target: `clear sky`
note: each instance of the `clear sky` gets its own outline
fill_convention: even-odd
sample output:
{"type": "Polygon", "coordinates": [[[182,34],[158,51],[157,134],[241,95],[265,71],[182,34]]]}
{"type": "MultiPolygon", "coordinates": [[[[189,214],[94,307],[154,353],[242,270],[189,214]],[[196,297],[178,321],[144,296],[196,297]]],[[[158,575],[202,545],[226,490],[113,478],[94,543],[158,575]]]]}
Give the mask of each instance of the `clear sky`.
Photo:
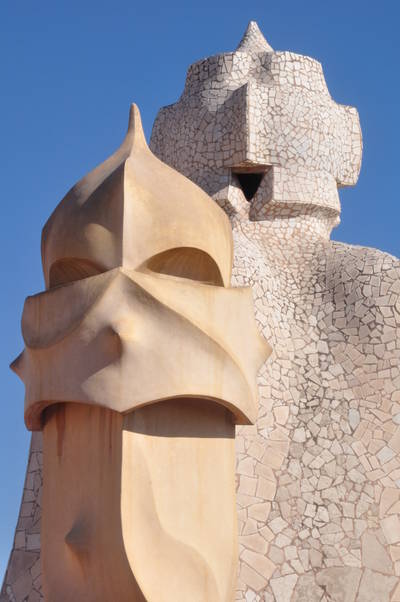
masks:
{"type": "Polygon", "coordinates": [[[0,469],[2,486],[0,500],[0,580],[6,566],[20,503],[29,439],[23,423],[23,386],[7,365],[21,351],[20,316],[25,296],[43,290],[40,256],[40,229],[58,202],[77,180],[117,148],[126,130],[129,105],[133,101],[139,104],[147,137],[159,106],[175,102],[183,88],[186,70],[190,63],[205,56],[235,49],[250,19],[256,20],[271,45],[278,50],[289,50],[314,57],[322,62],[329,89],[335,101],[358,107],[364,136],[364,158],[358,186],[341,192],[343,210],[342,223],[334,232],[333,239],[376,247],[400,256],[398,187],[399,159],[399,5],[395,0],[383,0],[379,3],[366,0],[285,0],[204,0],[197,2],[178,0],[150,0],[146,2],[130,0],[2,0],[0,4],[1,136],[1,181],[3,282],[1,299],[1,321],[0,372],[2,388],[0,428],[0,469]]]}

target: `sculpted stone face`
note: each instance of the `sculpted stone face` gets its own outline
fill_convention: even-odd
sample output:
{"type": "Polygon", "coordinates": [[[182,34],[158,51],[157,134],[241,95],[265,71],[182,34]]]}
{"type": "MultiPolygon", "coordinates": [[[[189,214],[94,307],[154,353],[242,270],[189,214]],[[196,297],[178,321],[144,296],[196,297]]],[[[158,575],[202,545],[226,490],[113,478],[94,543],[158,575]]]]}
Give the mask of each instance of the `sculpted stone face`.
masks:
{"type": "Polygon", "coordinates": [[[124,413],[151,402],[183,396],[217,399],[232,409],[239,423],[249,423],[256,419],[256,384],[254,366],[260,365],[267,347],[258,335],[251,309],[251,289],[229,289],[232,261],[232,237],[228,219],[201,189],[163,163],[150,152],[144,138],[137,109],[133,108],[127,137],[119,150],[80,182],[66,195],[44,227],[42,239],[43,269],[49,291],[26,299],[22,323],[26,349],[13,366],[26,384],[26,421],[29,428],[39,430],[42,411],[50,404],[66,401],[94,404],[124,413]],[[237,330],[236,323],[242,323],[242,330],[237,330]]]}
{"type": "Polygon", "coordinates": [[[25,349],[12,366],[26,384],[25,421],[30,430],[43,430],[43,519],[41,529],[41,558],[45,599],[49,602],[145,602],[187,602],[229,602],[233,599],[237,567],[237,529],[234,460],[235,424],[252,424],[257,416],[256,372],[271,350],[257,331],[250,288],[230,288],[233,248],[229,219],[204,191],[152,155],[145,141],[137,107],[132,107],[127,137],[115,153],[72,188],[53,213],[42,232],[42,258],[47,290],[26,300],[22,320],[25,349]]]}

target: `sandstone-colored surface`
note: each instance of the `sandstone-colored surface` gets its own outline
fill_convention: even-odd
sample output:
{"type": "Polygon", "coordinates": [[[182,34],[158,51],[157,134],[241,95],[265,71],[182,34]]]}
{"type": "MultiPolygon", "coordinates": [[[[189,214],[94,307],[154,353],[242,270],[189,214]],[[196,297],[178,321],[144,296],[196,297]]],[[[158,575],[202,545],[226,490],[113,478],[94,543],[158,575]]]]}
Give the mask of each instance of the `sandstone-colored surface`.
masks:
{"type": "Polygon", "coordinates": [[[304,574],[299,576],[293,595],[293,602],[319,602],[323,599],[324,593],[324,589],[315,585],[315,580],[313,575],[308,574],[304,574]]]}
{"type": "MultiPolygon", "coordinates": [[[[34,453],[38,438],[33,439],[29,468],[12,555],[2,594],[17,602],[25,602],[43,593],[45,600],[57,602],[141,602],[232,601],[238,572],[238,538],[235,481],[235,424],[253,424],[258,414],[256,373],[272,350],[258,331],[250,287],[230,287],[233,249],[232,233],[227,216],[202,189],[155,157],[146,144],[137,107],[132,105],[127,136],[119,150],[74,186],[55,210],[42,231],[42,257],[47,291],[26,299],[21,323],[25,349],[11,366],[25,383],[25,423],[32,430],[43,430],[43,448],[34,453]],[[37,566],[39,549],[42,574],[37,566]]],[[[249,548],[244,554],[265,586],[264,575],[273,573],[276,567],[265,556],[268,544],[250,518],[243,539],[249,548]]],[[[242,474],[237,496],[252,499],[259,484],[257,477],[242,474]]]]}
{"type": "Polygon", "coordinates": [[[328,597],[336,602],[356,602],[361,575],[361,571],[359,568],[341,567],[329,568],[319,572],[316,581],[325,591],[328,597]]]}
{"type": "MultiPolygon", "coordinates": [[[[156,401],[181,396],[217,399],[235,412],[237,424],[251,424],[257,416],[256,371],[270,351],[266,341],[259,336],[254,318],[250,288],[229,288],[233,243],[228,219],[218,206],[198,187],[153,156],[145,141],[138,109],[133,104],[130,114],[128,132],[122,145],[112,156],[82,179],[61,201],[44,227],[42,238],[42,260],[48,291],[29,297],[25,302],[22,320],[25,349],[12,366],[25,383],[25,420],[29,429],[40,430],[42,412],[49,404],[68,401],[98,405],[123,413],[156,401]]],[[[22,506],[21,516],[31,510],[22,506]]]]}
{"type": "Polygon", "coordinates": [[[185,90],[178,102],[161,110],[154,125],[150,146],[157,156],[201,186],[225,211],[231,222],[234,240],[233,285],[252,287],[258,323],[274,352],[263,367],[258,382],[260,395],[259,416],[255,427],[239,426],[236,444],[239,492],[237,496],[240,542],[240,566],[235,601],[240,602],[283,602],[294,581],[290,602],[394,602],[400,600],[399,570],[400,460],[400,263],[396,258],[376,250],[331,241],[331,231],[340,220],[339,186],[355,184],[360,170],[362,141],[356,109],[335,103],[328,92],[319,62],[290,52],[274,52],[253,22],[236,50],[200,60],[189,68],[185,90]],[[262,575],[248,562],[263,566],[260,555],[276,565],[273,575],[262,575]],[[289,585],[273,591],[271,583],[289,585]],[[242,480],[242,476],[258,480],[254,495],[254,481],[242,480]],[[280,531],[271,527],[286,522],[280,531]]]}
{"type": "Polygon", "coordinates": [[[270,580],[270,585],[274,595],[277,600],[282,600],[282,602],[290,602],[292,596],[293,590],[297,581],[297,576],[292,574],[283,577],[275,578],[270,580]]]}
{"type": "Polygon", "coordinates": [[[389,553],[374,534],[366,532],[361,536],[362,550],[362,563],[364,567],[383,573],[390,574],[392,570],[392,560],[389,553]]]}
{"type": "Polygon", "coordinates": [[[394,589],[399,580],[395,577],[385,575],[366,569],[363,574],[357,597],[357,602],[382,602],[388,602],[394,599],[391,594],[394,594],[394,589]]]}

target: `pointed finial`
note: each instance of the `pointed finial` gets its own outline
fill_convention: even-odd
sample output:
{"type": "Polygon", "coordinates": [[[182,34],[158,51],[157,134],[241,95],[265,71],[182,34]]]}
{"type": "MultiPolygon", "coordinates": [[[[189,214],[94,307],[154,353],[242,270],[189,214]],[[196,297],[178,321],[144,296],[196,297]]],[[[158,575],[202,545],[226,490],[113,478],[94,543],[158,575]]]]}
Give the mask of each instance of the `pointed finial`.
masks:
{"type": "Polygon", "coordinates": [[[250,21],[245,33],[242,39],[237,48],[237,50],[241,50],[254,53],[263,52],[273,52],[273,48],[270,46],[260,30],[257,23],[254,21],[250,21]]]}
{"type": "Polygon", "coordinates": [[[148,148],[148,147],[143,129],[140,112],[138,107],[134,102],[131,106],[130,110],[128,128],[126,136],[123,145],[127,143],[132,147],[143,147],[148,148]]]}

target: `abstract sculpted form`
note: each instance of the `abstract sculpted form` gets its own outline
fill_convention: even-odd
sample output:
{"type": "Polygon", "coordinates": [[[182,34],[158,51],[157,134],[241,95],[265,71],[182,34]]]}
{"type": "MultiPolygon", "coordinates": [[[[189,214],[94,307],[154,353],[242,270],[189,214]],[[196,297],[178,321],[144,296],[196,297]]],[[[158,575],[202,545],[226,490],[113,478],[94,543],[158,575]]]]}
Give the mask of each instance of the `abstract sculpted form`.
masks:
{"type": "Polygon", "coordinates": [[[156,118],[150,143],[156,154],[175,166],[213,195],[230,214],[238,212],[242,200],[242,211],[255,221],[270,220],[272,215],[282,215],[282,206],[315,205],[326,208],[326,215],[337,215],[340,209],[337,186],[355,185],[360,169],[362,148],[359,121],[356,109],[335,103],[329,94],[320,63],[310,58],[287,52],[273,52],[256,25],[251,25],[235,52],[217,55],[194,64],[189,68],[184,92],[178,102],[161,110],[156,118]]]}
{"type": "Polygon", "coordinates": [[[260,409],[257,427],[240,427],[237,456],[240,563],[237,600],[257,602],[381,602],[400,601],[400,263],[395,258],[372,249],[354,247],[328,240],[332,229],[339,221],[340,208],[337,187],[356,183],[361,161],[361,133],[356,109],[336,104],[329,94],[320,64],[311,58],[272,50],[255,23],[251,23],[236,51],[200,61],[189,68],[185,89],[178,103],[160,110],[153,129],[151,147],[154,153],[204,188],[229,215],[234,233],[234,283],[252,286],[255,299],[256,317],[274,352],[260,373],[260,409]]]}
{"type": "Polygon", "coordinates": [[[26,299],[22,321],[25,350],[12,366],[26,385],[25,420],[29,429],[43,429],[44,485],[43,489],[42,554],[44,598],[50,602],[172,601],[232,601],[237,569],[234,439],[235,424],[251,424],[257,417],[256,372],[269,353],[268,345],[257,332],[250,288],[231,288],[232,238],[228,217],[203,191],[155,157],[146,145],[137,108],[132,106],[128,134],[120,149],[81,181],[65,197],[42,230],[42,258],[47,291],[26,299]]]}
{"type": "MultiPolygon", "coordinates": [[[[26,418],[29,428],[44,426],[44,479],[42,545],[40,550],[41,433],[34,433],[21,512],[1,602],[36,602],[41,599],[40,552],[43,558],[45,591],[71,592],[77,601],[88,582],[96,600],[283,602],[400,602],[400,261],[380,251],[330,241],[330,234],[341,218],[338,188],[356,184],[363,152],[357,109],[337,104],[330,95],[319,62],[290,52],[275,52],[252,21],[236,50],[199,61],[189,68],[185,89],[177,103],[159,110],[149,146],[161,163],[148,151],[138,126],[132,126],[121,149],[71,191],[44,228],[43,261],[48,291],[26,301],[23,320],[26,349],[15,365],[27,385],[26,418]],[[258,325],[273,351],[258,375],[259,406],[257,418],[254,378],[259,362],[269,354],[254,326],[248,287],[252,288],[258,325]],[[236,455],[239,565],[236,573],[232,416],[237,424],[236,455]],[[233,234],[233,290],[230,286],[231,230],[233,234]],[[206,192],[202,192],[164,164],[182,173],[206,192]]],[[[56,601],[70,599],[57,592],[56,601]]]]}

